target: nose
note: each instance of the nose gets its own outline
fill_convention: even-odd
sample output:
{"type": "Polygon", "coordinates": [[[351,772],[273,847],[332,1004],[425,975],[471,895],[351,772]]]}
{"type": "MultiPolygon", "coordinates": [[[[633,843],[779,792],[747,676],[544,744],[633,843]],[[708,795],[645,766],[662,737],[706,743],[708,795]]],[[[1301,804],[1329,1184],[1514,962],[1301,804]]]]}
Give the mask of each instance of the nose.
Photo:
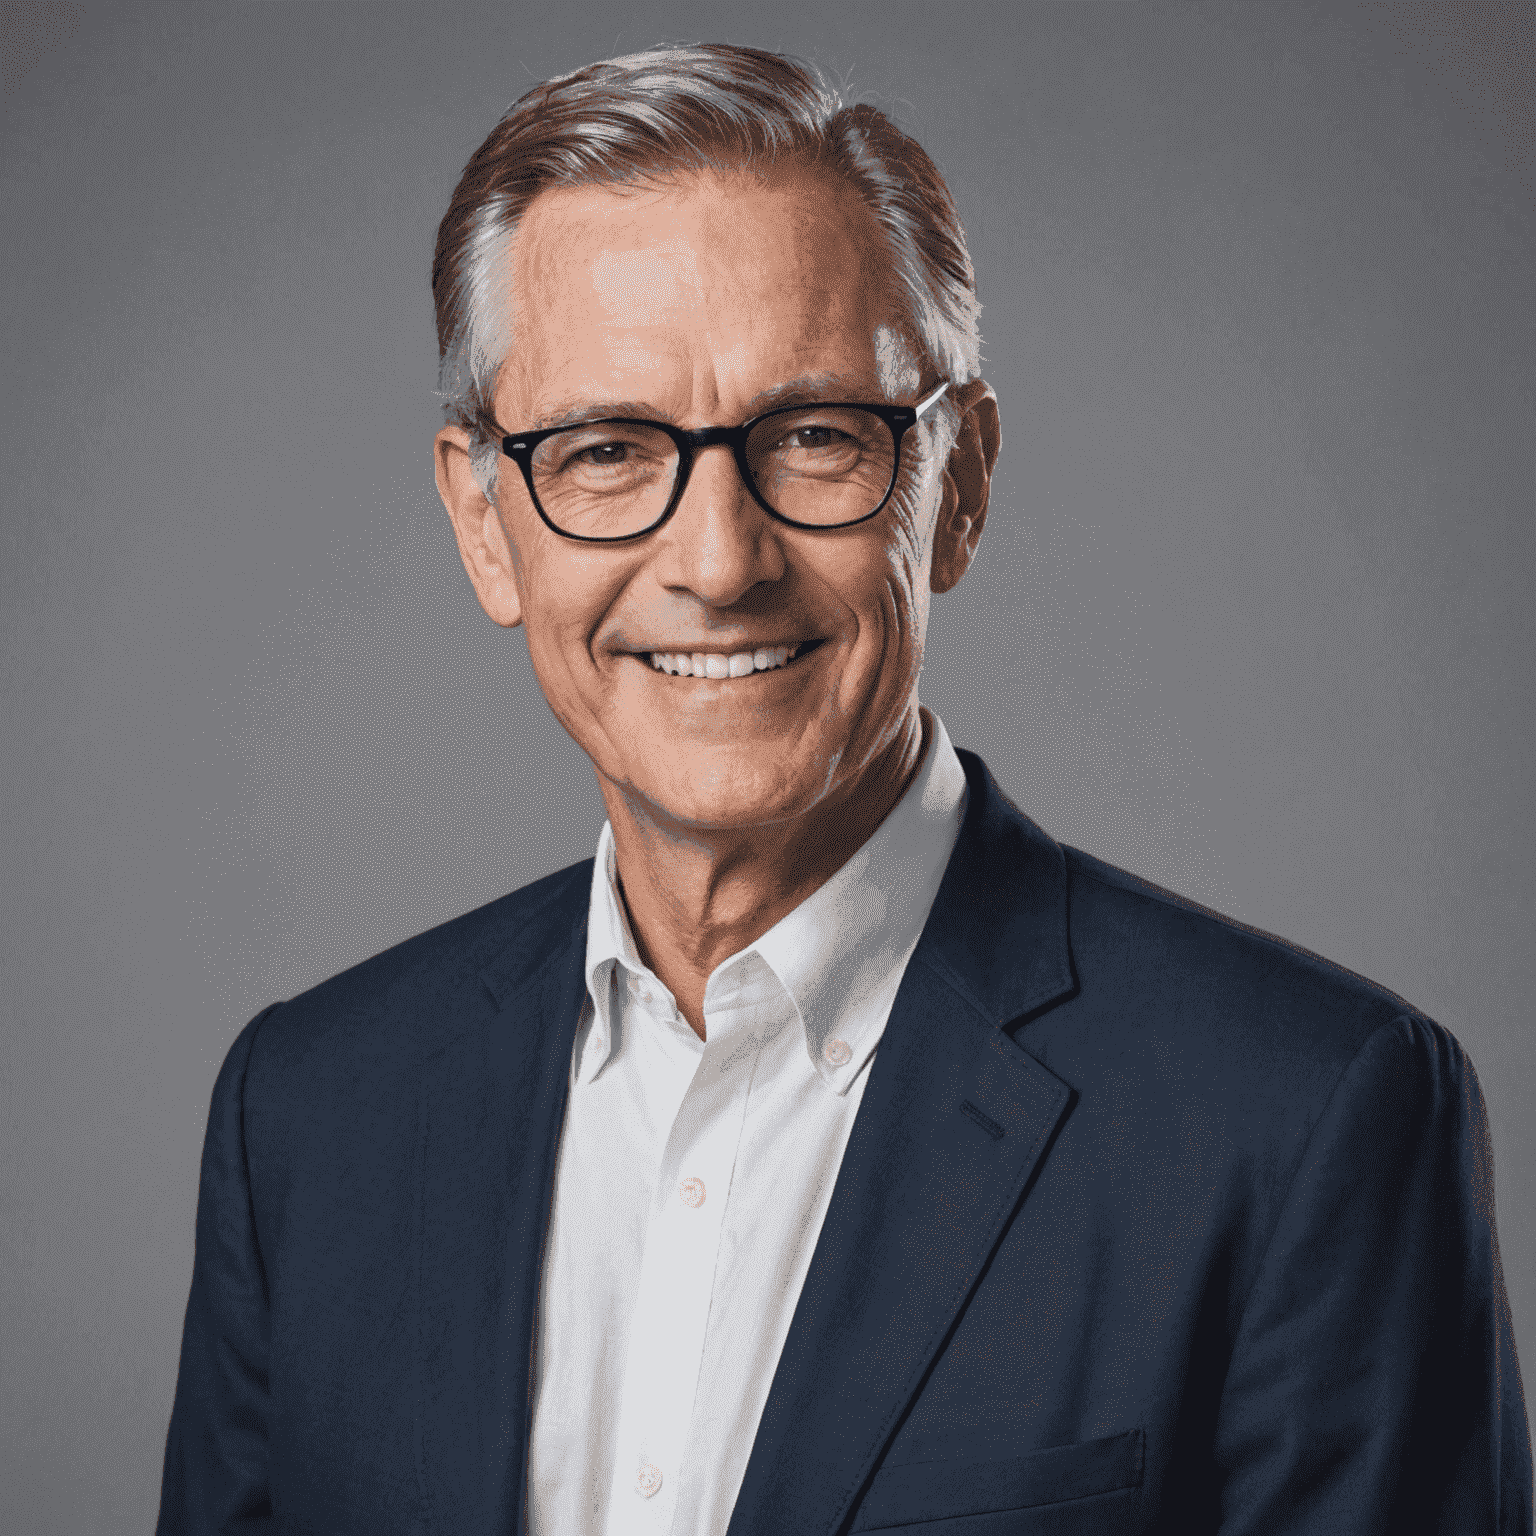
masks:
{"type": "Polygon", "coordinates": [[[697,450],[689,479],[676,511],[659,532],[657,578],[670,590],[688,592],[712,608],[728,608],[739,601],[757,584],[782,578],[786,565],[776,526],[751,495],[727,446],[719,444],[697,450]]]}

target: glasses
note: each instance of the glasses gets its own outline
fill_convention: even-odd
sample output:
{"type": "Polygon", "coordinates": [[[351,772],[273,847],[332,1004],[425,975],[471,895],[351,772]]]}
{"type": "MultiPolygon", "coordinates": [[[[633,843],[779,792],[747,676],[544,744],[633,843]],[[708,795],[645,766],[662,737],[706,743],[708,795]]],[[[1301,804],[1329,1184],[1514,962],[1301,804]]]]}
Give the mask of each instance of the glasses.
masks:
{"type": "Polygon", "coordinates": [[[535,507],[547,527],[563,537],[589,542],[615,542],[639,537],[661,526],[679,505],[698,451],[721,444],[730,448],[744,482],[759,505],[779,522],[805,529],[845,528],[871,519],[883,509],[895,488],[903,438],[937,403],[948,386],[947,380],[915,406],[830,402],[782,407],[732,427],[681,428],[646,419],[615,418],[502,437],[500,450],[519,465],[535,507]]]}

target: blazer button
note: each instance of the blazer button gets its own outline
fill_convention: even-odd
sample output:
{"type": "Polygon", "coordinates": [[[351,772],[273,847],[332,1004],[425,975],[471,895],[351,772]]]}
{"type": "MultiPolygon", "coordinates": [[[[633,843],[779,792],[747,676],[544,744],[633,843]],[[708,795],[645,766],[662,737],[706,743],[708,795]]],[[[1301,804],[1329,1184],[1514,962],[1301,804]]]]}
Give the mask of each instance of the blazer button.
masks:
{"type": "Polygon", "coordinates": [[[653,1497],[659,1490],[662,1484],[662,1471],[651,1463],[642,1463],[637,1475],[636,1486],[638,1493],[647,1498],[653,1497]]]}
{"type": "Polygon", "coordinates": [[[696,1177],[691,1177],[682,1181],[679,1187],[680,1196],[684,1203],[691,1208],[697,1208],[704,1203],[706,1196],[705,1186],[702,1180],[696,1177]]]}
{"type": "Polygon", "coordinates": [[[848,1043],[840,1038],[832,1038],[825,1043],[823,1053],[827,1062],[834,1067],[840,1067],[844,1065],[851,1059],[852,1051],[848,1043]]]}

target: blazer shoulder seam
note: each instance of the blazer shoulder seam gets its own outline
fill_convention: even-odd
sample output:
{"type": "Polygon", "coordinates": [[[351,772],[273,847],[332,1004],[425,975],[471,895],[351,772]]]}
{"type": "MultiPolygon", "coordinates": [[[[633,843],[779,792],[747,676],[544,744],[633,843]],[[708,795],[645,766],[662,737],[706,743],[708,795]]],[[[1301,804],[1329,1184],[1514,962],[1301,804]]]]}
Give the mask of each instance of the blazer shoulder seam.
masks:
{"type": "Polygon", "coordinates": [[[246,1218],[249,1228],[252,1246],[260,1274],[263,1304],[270,1306],[270,1288],[267,1264],[262,1254],[247,1130],[247,1092],[252,1064],[259,1038],[267,1021],[284,1005],[280,1000],[270,1004],[253,1018],[243,1032],[248,1035],[244,1059],[240,1069],[239,1088],[237,1104],[241,1167],[246,1199],[246,1218]]]}
{"type": "Polygon", "coordinates": [[[1326,1096],[1321,1099],[1316,1116],[1295,1158],[1286,1183],[1285,1193],[1275,1206],[1275,1213],[1260,1256],[1238,1312],[1239,1320],[1233,1336],[1235,1341],[1244,1328],[1248,1306],[1268,1262],[1271,1251],[1296,1193],[1296,1184],[1308,1160],[1308,1153],[1321,1127],[1325,1124],[1345,1082],[1355,1067],[1384,1032],[1404,1023],[1423,1026],[1450,1039],[1455,1048],[1454,1037],[1435,1022],[1410,1008],[1382,1021],[1368,1032],[1351,1055],[1342,1063],[1326,1096]]]}

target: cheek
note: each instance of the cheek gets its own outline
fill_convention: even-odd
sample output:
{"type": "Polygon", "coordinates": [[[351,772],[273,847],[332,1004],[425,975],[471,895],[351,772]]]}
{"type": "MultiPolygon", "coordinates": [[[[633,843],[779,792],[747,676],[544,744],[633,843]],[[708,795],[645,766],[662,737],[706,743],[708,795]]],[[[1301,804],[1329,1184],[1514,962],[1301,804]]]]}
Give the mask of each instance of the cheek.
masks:
{"type": "Polygon", "coordinates": [[[843,706],[850,715],[865,715],[872,697],[890,694],[904,697],[912,685],[920,660],[927,615],[928,576],[933,508],[922,481],[901,486],[878,525],[877,538],[867,546],[857,579],[862,593],[860,627],[865,666],[850,669],[844,679],[843,706]]]}
{"type": "Polygon", "coordinates": [[[544,549],[536,538],[512,546],[527,643],[537,677],[557,714],[565,720],[578,695],[591,690],[598,682],[591,647],[592,638],[624,585],[612,565],[594,562],[579,549],[568,555],[563,549],[544,549]],[[557,704],[557,694],[567,701],[557,704]]]}
{"type": "Polygon", "coordinates": [[[899,613],[909,621],[925,613],[936,508],[932,488],[924,483],[901,486],[893,497],[885,548],[889,591],[899,613]]]}

